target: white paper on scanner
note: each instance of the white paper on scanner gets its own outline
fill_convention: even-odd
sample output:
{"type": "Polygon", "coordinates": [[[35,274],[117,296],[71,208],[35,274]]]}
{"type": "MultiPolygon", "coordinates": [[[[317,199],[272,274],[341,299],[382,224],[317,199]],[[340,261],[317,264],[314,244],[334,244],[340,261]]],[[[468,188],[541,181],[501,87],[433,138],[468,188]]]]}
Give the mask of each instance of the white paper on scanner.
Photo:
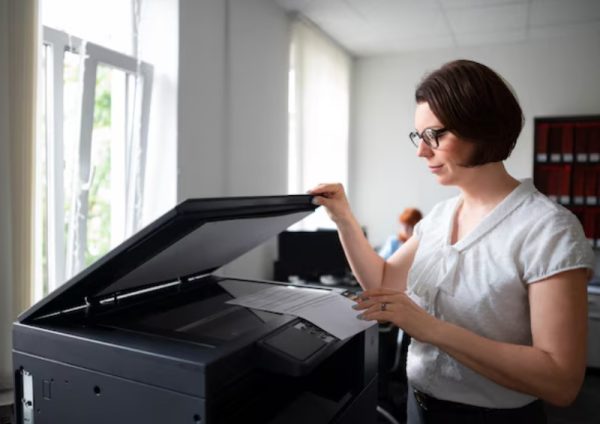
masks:
{"type": "Polygon", "coordinates": [[[338,338],[342,340],[352,336],[375,324],[377,321],[364,321],[356,318],[359,312],[352,309],[353,301],[337,293],[323,290],[290,286],[286,287],[274,286],[249,295],[245,295],[228,301],[225,303],[261,310],[291,315],[300,317],[310,322],[338,338]]]}

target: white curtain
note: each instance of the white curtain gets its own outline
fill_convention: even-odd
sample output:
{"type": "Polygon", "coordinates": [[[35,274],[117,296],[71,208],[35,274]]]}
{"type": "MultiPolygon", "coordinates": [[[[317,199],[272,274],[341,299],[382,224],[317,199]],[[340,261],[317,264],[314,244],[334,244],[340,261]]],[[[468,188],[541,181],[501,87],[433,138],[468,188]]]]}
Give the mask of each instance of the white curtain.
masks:
{"type": "Polygon", "coordinates": [[[33,273],[33,255],[34,155],[36,120],[36,84],[39,25],[37,0],[0,0],[0,389],[12,388],[11,325],[17,315],[30,305],[33,273]]]}
{"type": "MultiPolygon", "coordinates": [[[[347,187],[348,178],[349,108],[352,58],[347,52],[311,24],[301,20],[293,22],[290,75],[290,100],[289,193],[301,193],[319,183],[326,182],[341,182],[347,187]]],[[[305,227],[326,227],[332,225],[324,213],[311,215],[312,222],[305,222],[305,227]]]]}

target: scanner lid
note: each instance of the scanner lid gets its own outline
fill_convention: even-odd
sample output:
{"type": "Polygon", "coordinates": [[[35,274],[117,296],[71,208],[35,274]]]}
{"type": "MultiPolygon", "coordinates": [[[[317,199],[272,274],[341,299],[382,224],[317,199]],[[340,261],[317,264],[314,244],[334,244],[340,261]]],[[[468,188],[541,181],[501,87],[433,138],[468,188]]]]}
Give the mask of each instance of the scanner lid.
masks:
{"type": "Polygon", "coordinates": [[[310,195],[285,195],[277,196],[239,197],[200,199],[189,199],[181,203],[119,245],[20,315],[18,321],[23,322],[46,316],[82,309],[88,304],[98,299],[108,298],[209,274],[266,241],[313,212],[318,207],[312,204],[310,195]]]}

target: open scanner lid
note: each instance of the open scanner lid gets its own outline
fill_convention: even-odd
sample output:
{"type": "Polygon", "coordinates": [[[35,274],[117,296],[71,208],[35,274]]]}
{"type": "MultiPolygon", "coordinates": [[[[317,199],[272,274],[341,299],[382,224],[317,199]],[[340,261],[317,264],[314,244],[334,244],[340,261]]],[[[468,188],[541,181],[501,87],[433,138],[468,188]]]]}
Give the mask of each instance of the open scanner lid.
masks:
{"type": "Polygon", "coordinates": [[[23,321],[80,308],[92,299],[106,298],[196,276],[209,274],[271,238],[311,213],[317,207],[311,203],[312,195],[288,195],[281,196],[241,197],[186,200],[126,240],[20,315],[18,321],[23,321]]]}

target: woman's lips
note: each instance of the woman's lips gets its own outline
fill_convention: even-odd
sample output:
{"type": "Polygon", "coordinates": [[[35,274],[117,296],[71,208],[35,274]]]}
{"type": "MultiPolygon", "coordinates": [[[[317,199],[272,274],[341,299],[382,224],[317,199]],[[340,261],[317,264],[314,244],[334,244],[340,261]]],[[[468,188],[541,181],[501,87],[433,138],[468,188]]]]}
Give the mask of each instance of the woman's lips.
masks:
{"type": "Polygon", "coordinates": [[[429,168],[432,173],[438,173],[441,169],[443,166],[444,165],[439,165],[435,166],[429,165],[429,168]]]}

